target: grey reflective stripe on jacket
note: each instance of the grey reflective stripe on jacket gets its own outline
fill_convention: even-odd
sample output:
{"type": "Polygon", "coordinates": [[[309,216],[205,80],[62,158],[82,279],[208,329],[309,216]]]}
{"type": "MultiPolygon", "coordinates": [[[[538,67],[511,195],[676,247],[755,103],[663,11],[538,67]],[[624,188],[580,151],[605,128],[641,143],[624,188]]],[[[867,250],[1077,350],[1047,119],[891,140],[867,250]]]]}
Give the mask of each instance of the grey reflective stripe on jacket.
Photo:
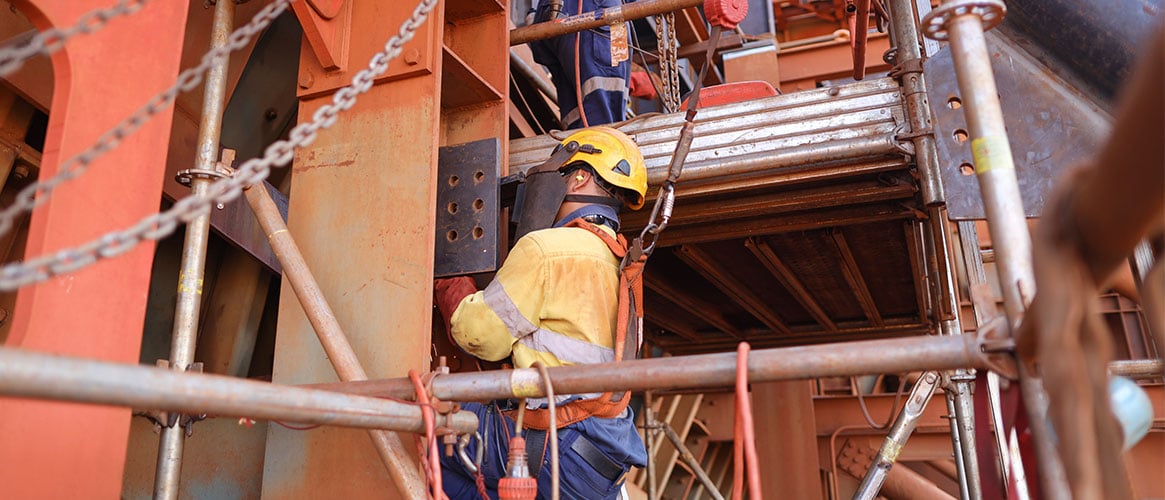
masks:
{"type": "Polygon", "coordinates": [[[614,350],[556,332],[538,327],[524,317],[505,291],[503,286],[495,281],[488,285],[483,293],[485,303],[501,320],[511,335],[523,345],[531,349],[552,354],[562,362],[576,364],[589,364],[614,362],[614,350]]]}

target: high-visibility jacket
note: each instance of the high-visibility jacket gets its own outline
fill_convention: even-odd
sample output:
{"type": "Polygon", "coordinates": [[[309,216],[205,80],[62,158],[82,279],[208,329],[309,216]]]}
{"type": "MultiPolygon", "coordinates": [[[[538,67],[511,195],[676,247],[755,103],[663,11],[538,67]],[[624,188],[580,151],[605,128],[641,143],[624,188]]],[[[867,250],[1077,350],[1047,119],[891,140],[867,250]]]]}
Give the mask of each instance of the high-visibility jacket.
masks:
{"type": "MultiPolygon", "coordinates": [[[[619,262],[605,242],[589,230],[576,227],[558,227],[531,232],[518,240],[491,283],[483,290],[467,296],[458,305],[451,318],[451,332],[456,342],[471,354],[484,359],[498,361],[511,354],[516,368],[528,368],[537,360],[548,366],[610,362],[615,360],[614,341],[618,310],[619,262]]],[[[646,466],[647,456],[631,411],[627,408],[616,418],[587,418],[567,426],[585,436],[612,460],[632,466],[646,466]]],[[[602,397],[600,393],[557,396],[556,402],[602,397]]],[[[542,408],[546,399],[527,398],[527,407],[542,408]]],[[[614,231],[604,225],[597,229],[614,236],[614,231]]]]}
{"type": "MultiPolygon", "coordinates": [[[[469,353],[483,359],[496,361],[512,355],[515,367],[526,368],[538,360],[547,366],[600,363],[615,361],[614,336],[618,306],[618,262],[606,244],[588,230],[572,227],[558,227],[529,233],[517,242],[493,280],[486,288],[463,299],[451,318],[453,338],[469,353]]],[[[603,225],[602,230],[614,235],[613,231],[603,225]]]]}

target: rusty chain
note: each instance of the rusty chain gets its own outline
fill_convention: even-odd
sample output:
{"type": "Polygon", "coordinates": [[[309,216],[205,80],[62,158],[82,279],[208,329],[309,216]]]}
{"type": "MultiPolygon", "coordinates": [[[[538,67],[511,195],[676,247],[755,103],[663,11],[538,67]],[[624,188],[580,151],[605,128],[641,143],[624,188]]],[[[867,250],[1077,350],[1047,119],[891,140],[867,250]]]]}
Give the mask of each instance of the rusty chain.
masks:
{"type": "Polygon", "coordinates": [[[247,24],[237,29],[229,35],[227,45],[207,52],[198,66],[182,71],[173,85],[155,96],[130,116],[100,136],[92,146],[62,162],[56,174],[52,178],[34,183],[22,189],[17,195],[12,205],[0,210],[0,234],[4,234],[11,230],[17,217],[43,204],[58,186],[83,174],[92,162],[116,147],[126,138],[138,130],[155,115],[169,107],[179,94],[196,88],[202,81],[204,74],[214,65],[233,51],[244,47],[286,9],[291,0],[277,0],[264,8],[247,24]]]}
{"type": "Polygon", "coordinates": [[[667,113],[674,112],[680,108],[680,95],[678,61],[678,42],[675,29],[675,15],[673,11],[668,13],[655,16],[655,24],[657,40],[657,51],[659,55],[658,63],[661,82],[661,100],[667,113]]]}
{"type": "Polygon", "coordinates": [[[373,55],[367,67],[356,74],[349,85],[335,92],[332,103],[320,107],[314,114],[311,122],[299,124],[290,131],[288,139],[275,142],[266,149],[263,156],[248,160],[238,167],[234,176],[211,183],[205,196],[190,195],[175,203],[169,210],[148,216],[129,228],[112,232],[82,245],[0,268],[0,290],[8,291],[58,275],[75,271],[104,258],[111,258],[126,252],[144,240],[156,240],[171,234],[179,223],[184,223],[209,212],[212,204],[231,201],[240,195],[244,187],[260,182],[266,178],[272,166],[284,166],[292,160],[295,148],[307,146],[315,140],[319,131],[334,125],[339,113],[352,107],[357,96],[370,90],[375,78],[387,71],[389,62],[400,54],[404,44],[411,40],[439,0],[421,0],[409,19],[405,20],[398,33],[386,42],[383,50],[373,55]]]}
{"type": "Polygon", "coordinates": [[[68,40],[80,34],[90,34],[101,29],[111,20],[120,16],[127,16],[138,12],[148,0],[121,0],[111,8],[93,10],[82,15],[72,27],[61,29],[51,28],[37,33],[26,41],[18,40],[0,47],[0,77],[5,77],[22,67],[25,61],[37,55],[49,55],[61,49],[68,40]]]}

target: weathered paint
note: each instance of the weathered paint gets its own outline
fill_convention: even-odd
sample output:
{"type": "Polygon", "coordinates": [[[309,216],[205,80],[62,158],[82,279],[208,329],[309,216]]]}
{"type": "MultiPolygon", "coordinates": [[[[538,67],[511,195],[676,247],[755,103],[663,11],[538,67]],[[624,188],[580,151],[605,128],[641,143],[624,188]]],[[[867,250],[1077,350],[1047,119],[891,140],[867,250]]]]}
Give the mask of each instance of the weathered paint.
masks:
{"type": "Polygon", "coordinates": [[[818,451],[813,435],[815,418],[812,394],[812,384],[809,380],[752,384],[753,412],[755,416],[755,437],[759,464],[765,464],[761,476],[761,491],[776,493],[785,498],[822,498],[820,476],[817,469],[818,451]]]}
{"type": "MultiPolygon", "coordinates": [[[[207,500],[258,499],[260,495],[267,428],[274,425],[263,421],[255,422],[249,427],[232,418],[212,418],[195,424],[193,434],[186,439],[183,452],[183,463],[178,497],[207,500]]],[[[133,418],[130,429],[129,450],[127,457],[121,498],[127,500],[146,500],[153,497],[158,435],[152,423],[144,418],[133,418]]]]}
{"type": "MultiPolygon", "coordinates": [[[[153,95],[172,83],[177,75],[187,12],[184,4],[159,2],[146,5],[138,14],[113,20],[105,29],[77,38],[53,56],[54,90],[41,174],[42,179],[55,174],[61,161],[81,151],[153,95]]],[[[92,497],[113,498],[119,496],[130,416],[129,409],[5,400],[0,406],[0,479],[5,496],[15,498],[63,498],[82,492],[92,497]]],[[[120,257],[20,291],[7,346],[131,363],[138,360],[153,247],[149,242],[120,257]]],[[[49,202],[32,216],[26,255],[39,255],[82,243],[114,229],[122,228],[157,210],[172,112],[167,108],[115,150],[94,163],[89,174],[58,189],[49,202]]],[[[39,28],[72,26],[83,13],[110,4],[102,0],[13,2],[39,28]]]]}
{"type": "MultiPolygon", "coordinates": [[[[433,251],[439,107],[439,71],[413,71],[410,76],[376,85],[308,148],[298,151],[293,166],[288,227],[370,378],[401,376],[409,369],[426,367],[430,343],[433,251]]],[[[270,498],[395,498],[398,492],[365,431],[330,428],[301,431],[270,427],[263,480],[263,496],[270,498]]],[[[273,381],[281,383],[334,382],[337,378],[294,294],[285,293],[281,295],[273,381]]],[[[353,71],[358,70],[400,26],[415,4],[353,1],[349,60],[353,71]]],[[[323,104],[331,101],[330,92],[351,78],[351,72],[325,72],[311,51],[302,51],[300,68],[301,102],[299,117],[306,120],[323,104]]],[[[436,10],[404,52],[440,53],[441,9],[436,10]]],[[[407,67],[402,58],[391,62],[389,72],[407,67]]]]}

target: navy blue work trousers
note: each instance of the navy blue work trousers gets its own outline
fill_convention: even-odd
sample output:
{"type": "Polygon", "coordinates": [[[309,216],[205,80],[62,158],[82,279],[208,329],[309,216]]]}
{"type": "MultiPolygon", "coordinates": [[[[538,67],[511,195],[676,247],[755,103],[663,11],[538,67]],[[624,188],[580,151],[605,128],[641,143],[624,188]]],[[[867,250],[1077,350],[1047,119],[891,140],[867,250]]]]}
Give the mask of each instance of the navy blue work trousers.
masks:
{"type": "MultiPolygon", "coordinates": [[[[620,491],[624,476],[612,480],[603,476],[570,448],[576,439],[587,439],[569,426],[558,431],[560,462],[560,494],[563,499],[615,499],[620,491]]],[[[499,478],[504,476],[510,438],[514,430],[514,421],[500,412],[496,406],[476,403],[465,403],[461,410],[474,412],[479,418],[479,430],[485,443],[482,468],[489,498],[498,499],[497,487],[499,478]]],[[[450,500],[467,500],[480,499],[474,476],[455,453],[453,457],[441,456],[443,488],[450,500]]],[[[552,476],[551,472],[549,444],[547,445],[538,479],[538,498],[550,498],[552,476]]],[[[466,449],[469,458],[475,457],[479,445],[475,438],[466,449]]]]}
{"type": "MultiPolygon", "coordinates": [[[[594,29],[529,43],[535,61],[547,67],[556,88],[562,126],[566,129],[574,129],[623,121],[625,116],[630,64],[626,60],[611,65],[611,27],[605,25],[594,29]],[[585,113],[580,113],[578,107],[580,95],[585,113]]],[[[580,11],[584,13],[620,5],[620,0],[565,0],[561,16],[577,15],[580,11]]],[[[541,2],[538,8],[538,19],[546,18],[547,2],[541,2]]]]}

